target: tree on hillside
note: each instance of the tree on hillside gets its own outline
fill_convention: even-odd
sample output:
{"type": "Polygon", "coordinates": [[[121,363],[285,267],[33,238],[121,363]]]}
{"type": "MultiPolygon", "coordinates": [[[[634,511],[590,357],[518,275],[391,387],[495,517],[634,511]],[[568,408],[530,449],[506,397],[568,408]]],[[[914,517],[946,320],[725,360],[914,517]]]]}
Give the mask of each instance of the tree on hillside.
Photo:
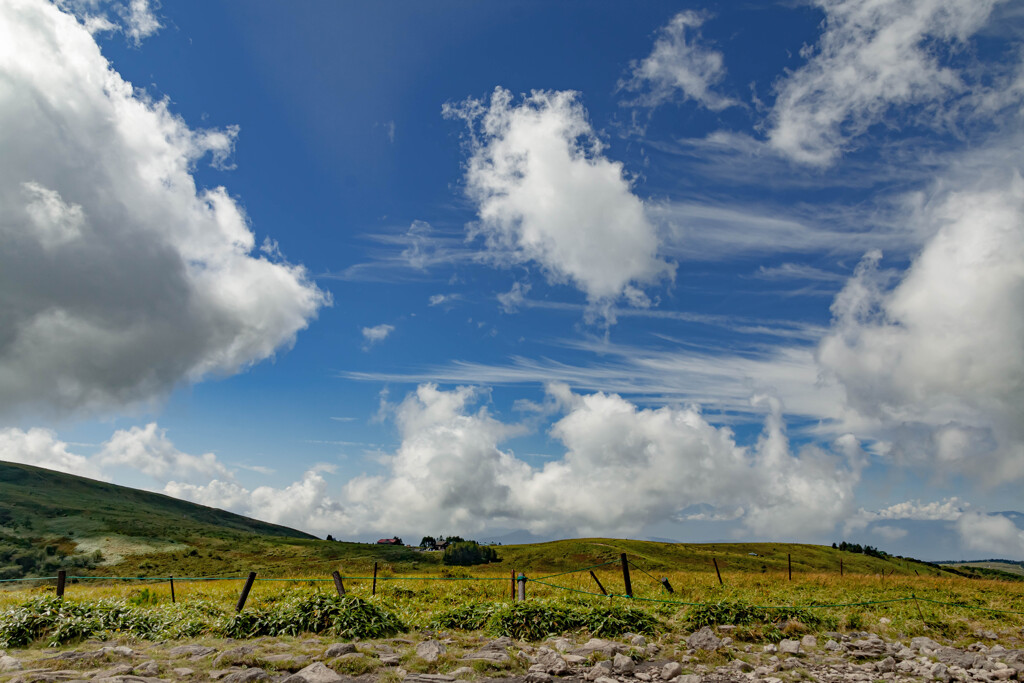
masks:
{"type": "Polygon", "coordinates": [[[498,555],[492,547],[480,545],[474,541],[452,543],[445,549],[442,561],[445,565],[467,566],[483,564],[499,561],[498,555]]]}

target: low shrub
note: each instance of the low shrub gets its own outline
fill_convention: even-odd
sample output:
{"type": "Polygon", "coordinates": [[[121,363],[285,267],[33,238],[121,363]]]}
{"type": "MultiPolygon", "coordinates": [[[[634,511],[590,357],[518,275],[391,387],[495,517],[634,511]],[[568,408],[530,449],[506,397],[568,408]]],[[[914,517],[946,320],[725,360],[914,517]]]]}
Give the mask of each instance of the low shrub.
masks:
{"type": "Polygon", "coordinates": [[[629,633],[653,633],[658,627],[657,619],[642,609],[621,603],[602,605],[566,602],[531,601],[510,604],[479,602],[470,603],[439,614],[429,623],[431,628],[456,628],[466,630],[486,630],[497,635],[504,635],[518,639],[532,641],[573,631],[586,630],[596,636],[608,637],[629,633]]]}
{"type": "Polygon", "coordinates": [[[345,638],[373,638],[388,637],[407,630],[404,624],[395,616],[367,600],[351,596],[342,597],[319,592],[304,592],[260,607],[253,608],[232,616],[219,624],[219,630],[228,637],[243,638],[262,636],[296,635],[300,633],[325,633],[345,638]]]}

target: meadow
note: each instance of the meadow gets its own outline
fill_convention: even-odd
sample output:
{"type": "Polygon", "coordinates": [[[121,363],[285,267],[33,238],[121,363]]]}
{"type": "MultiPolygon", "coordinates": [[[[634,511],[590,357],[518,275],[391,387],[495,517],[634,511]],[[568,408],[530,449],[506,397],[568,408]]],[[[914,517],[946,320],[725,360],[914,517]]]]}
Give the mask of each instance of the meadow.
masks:
{"type": "Polygon", "coordinates": [[[787,571],[741,571],[726,567],[720,584],[713,567],[700,570],[654,571],[631,558],[632,599],[625,597],[621,567],[613,562],[591,569],[611,596],[602,596],[588,570],[549,574],[527,568],[527,601],[513,603],[510,566],[505,563],[475,568],[437,567],[434,573],[405,574],[381,562],[374,592],[371,563],[350,563],[344,572],[345,599],[338,598],[331,578],[322,574],[302,578],[266,577],[256,582],[240,616],[234,612],[244,578],[197,581],[176,580],[174,605],[168,580],[80,580],[68,584],[63,608],[53,599],[53,584],[0,591],[0,637],[27,627],[10,623],[29,620],[29,612],[70,610],[49,626],[41,626],[30,641],[60,643],[86,637],[169,637],[293,635],[303,632],[326,632],[345,637],[382,637],[410,630],[479,631],[531,640],[572,631],[609,637],[623,633],[684,634],[706,625],[735,624],[739,640],[776,641],[787,635],[833,631],[872,631],[884,636],[906,638],[921,635],[967,644],[987,630],[1019,646],[1024,625],[1024,583],[945,576],[893,575],[798,571],[789,580],[787,571]],[[660,581],[665,577],[676,592],[670,594],[660,581]]]}

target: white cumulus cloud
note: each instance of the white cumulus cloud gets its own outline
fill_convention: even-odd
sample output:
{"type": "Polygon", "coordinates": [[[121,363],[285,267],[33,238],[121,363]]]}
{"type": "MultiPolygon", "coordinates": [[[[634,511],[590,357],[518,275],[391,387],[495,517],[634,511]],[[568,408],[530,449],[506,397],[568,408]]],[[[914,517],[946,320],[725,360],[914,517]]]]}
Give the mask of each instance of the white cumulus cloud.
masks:
{"type": "Polygon", "coordinates": [[[87,457],[70,452],[66,443],[58,439],[56,434],[51,430],[40,428],[33,428],[26,430],[15,428],[0,429],[0,460],[30,465],[95,479],[106,479],[99,466],[87,457]]]}
{"type": "Polygon", "coordinates": [[[656,229],[646,213],[644,204],[634,193],[621,163],[609,160],[602,153],[603,147],[574,91],[534,91],[517,104],[509,91],[497,87],[488,103],[472,99],[445,107],[445,115],[464,118],[472,130],[472,144],[466,172],[466,192],[477,205],[479,220],[474,229],[482,237],[493,260],[503,265],[531,262],[539,264],[550,282],[571,284],[586,294],[591,303],[606,305],[645,285],[673,275],[674,267],[658,257],[659,241],[656,229]]]}
{"type": "Polygon", "coordinates": [[[958,520],[956,527],[962,541],[968,548],[1002,557],[1024,557],[1024,530],[1019,529],[1010,519],[1002,515],[990,515],[972,512],[964,515],[958,520]]]}
{"type": "Polygon", "coordinates": [[[713,87],[724,78],[726,71],[722,54],[703,45],[699,28],[707,18],[701,13],[685,10],[675,15],[666,26],[661,29],[649,56],[632,65],[632,77],[619,86],[628,90],[641,92],[636,104],[656,106],[670,100],[678,94],[687,99],[691,99],[710,109],[718,111],[739,103],[715,91],[713,87]]]}
{"type": "MultiPolygon", "coordinates": [[[[224,166],[238,130],[195,131],[169,110],[167,101],[152,101],[113,71],[83,23],[45,0],[11,0],[0,7],[0,232],[0,411],[39,406],[61,413],[98,413],[163,396],[178,383],[235,373],[289,345],[330,298],[310,281],[304,268],[254,255],[254,237],[240,204],[222,187],[198,188],[190,170],[205,155],[224,166]]],[[[138,37],[153,29],[146,1],[136,0],[126,7],[138,37]]]]}
{"type": "Polygon", "coordinates": [[[1020,342],[1024,335],[1024,184],[1017,170],[995,166],[953,183],[942,183],[920,210],[919,219],[935,233],[893,289],[887,286],[890,278],[879,274],[880,252],[869,253],[833,304],[834,328],[821,342],[817,356],[823,369],[842,384],[847,405],[862,422],[860,428],[892,443],[901,456],[926,463],[933,472],[962,474],[989,484],[1014,482],[1024,477],[1024,357],[1020,342]]]}
{"type": "Polygon", "coordinates": [[[218,461],[216,455],[212,453],[195,456],[179,451],[167,437],[166,430],[160,429],[156,423],[150,423],[143,427],[133,427],[115,432],[92,460],[101,467],[115,471],[120,467],[128,467],[146,474],[161,482],[174,478],[203,481],[218,477],[231,477],[229,470],[218,461]]]}

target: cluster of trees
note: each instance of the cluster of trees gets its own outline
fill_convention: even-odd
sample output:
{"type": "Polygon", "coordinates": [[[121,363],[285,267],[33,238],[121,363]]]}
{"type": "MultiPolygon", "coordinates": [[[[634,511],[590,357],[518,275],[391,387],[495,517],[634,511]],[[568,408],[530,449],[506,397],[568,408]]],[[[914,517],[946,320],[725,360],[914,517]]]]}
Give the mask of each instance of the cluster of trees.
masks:
{"type": "Polygon", "coordinates": [[[833,543],[831,548],[843,551],[857,553],[879,558],[883,558],[887,557],[887,553],[869,545],[851,544],[844,541],[838,544],[833,543]]]}
{"type": "Polygon", "coordinates": [[[89,554],[69,554],[52,544],[36,546],[26,539],[0,533],[0,579],[9,579],[51,575],[60,569],[83,568],[93,568],[104,559],[99,550],[89,554]]]}
{"type": "Polygon", "coordinates": [[[424,536],[421,540],[419,546],[420,548],[429,549],[435,549],[456,543],[467,542],[463,537],[456,535],[446,537],[441,535],[436,538],[432,536],[424,536]]]}
{"type": "Polygon", "coordinates": [[[494,547],[481,545],[474,541],[462,541],[450,544],[444,551],[442,561],[444,565],[470,566],[500,561],[494,547]]]}

